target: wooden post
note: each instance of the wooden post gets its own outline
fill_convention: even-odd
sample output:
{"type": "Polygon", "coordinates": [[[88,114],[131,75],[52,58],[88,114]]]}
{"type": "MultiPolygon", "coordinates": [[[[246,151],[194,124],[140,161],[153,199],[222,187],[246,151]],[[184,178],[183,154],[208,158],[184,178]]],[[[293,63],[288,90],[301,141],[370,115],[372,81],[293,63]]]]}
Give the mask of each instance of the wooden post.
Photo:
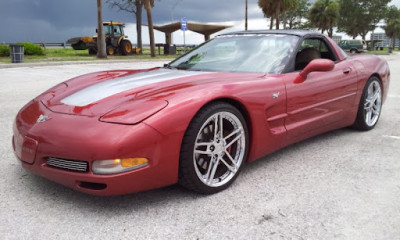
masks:
{"type": "Polygon", "coordinates": [[[248,0],[245,0],[245,29],[247,32],[248,28],[248,0]]]}
{"type": "Polygon", "coordinates": [[[97,55],[98,58],[107,58],[106,49],[105,37],[103,28],[102,9],[102,0],[97,0],[97,7],[98,25],[98,33],[97,46],[98,50],[97,55]]]}

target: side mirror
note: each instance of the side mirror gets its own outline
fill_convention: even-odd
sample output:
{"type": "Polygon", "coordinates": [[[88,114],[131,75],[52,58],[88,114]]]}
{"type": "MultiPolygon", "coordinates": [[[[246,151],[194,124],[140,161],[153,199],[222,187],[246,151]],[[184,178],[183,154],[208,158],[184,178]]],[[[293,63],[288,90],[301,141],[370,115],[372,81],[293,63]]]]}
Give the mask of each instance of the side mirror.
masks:
{"type": "Polygon", "coordinates": [[[295,80],[294,83],[300,83],[304,82],[307,78],[308,75],[313,72],[325,72],[333,70],[335,65],[333,61],[332,60],[324,59],[317,59],[313,60],[301,71],[295,80]]]}
{"type": "Polygon", "coordinates": [[[98,33],[98,29],[96,29],[96,33],[98,33]]]}

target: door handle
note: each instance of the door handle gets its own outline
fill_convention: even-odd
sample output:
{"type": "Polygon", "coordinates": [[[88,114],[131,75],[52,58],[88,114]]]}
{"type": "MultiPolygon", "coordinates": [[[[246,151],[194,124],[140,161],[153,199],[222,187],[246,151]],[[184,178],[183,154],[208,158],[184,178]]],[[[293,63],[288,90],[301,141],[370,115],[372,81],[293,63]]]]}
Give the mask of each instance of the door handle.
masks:
{"type": "Polygon", "coordinates": [[[345,68],[343,71],[344,74],[347,74],[351,72],[353,70],[350,68],[345,68]]]}

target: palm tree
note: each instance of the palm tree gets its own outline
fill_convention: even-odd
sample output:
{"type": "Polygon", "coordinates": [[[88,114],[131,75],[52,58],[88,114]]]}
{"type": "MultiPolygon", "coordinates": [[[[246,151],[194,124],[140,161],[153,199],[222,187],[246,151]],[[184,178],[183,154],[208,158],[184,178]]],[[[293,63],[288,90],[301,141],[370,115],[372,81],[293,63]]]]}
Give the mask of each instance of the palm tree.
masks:
{"type": "Polygon", "coordinates": [[[147,14],[149,32],[150,42],[151,56],[155,58],[154,30],[153,25],[151,8],[154,7],[154,0],[107,0],[111,7],[116,7],[120,10],[129,12],[135,14],[136,18],[137,26],[137,41],[138,47],[142,49],[142,45],[141,30],[142,23],[141,19],[142,13],[142,5],[145,9],[147,14]]]}
{"type": "Polygon", "coordinates": [[[154,5],[154,0],[144,0],[144,5],[147,15],[149,32],[151,56],[153,57],[157,56],[155,54],[155,47],[154,32],[151,9],[154,5]]]}
{"type": "Polygon", "coordinates": [[[276,29],[279,29],[280,20],[279,19],[279,15],[284,13],[288,11],[296,9],[299,5],[299,4],[298,0],[258,0],[258,4],[259,6],[262,10],[266,18],[267,17],[271,17],[271,22],[270,29],[272,29],[273,24],[273,20],[275,17],[276,25],[276,29]]]}
{"type": "MultiPolygon", "coordinates": [[[[303,19],[307,19],[308,15],[311,5],[308,0],[299,0],[299,5],[297,9],[288,11],[286,14],[288,26],[289,29],[299,29],[304,27],[305,23],[303,23],[303,19]]],[[[286,25],[285,22],[284,25],[286,25]]]]}
{"type": "Polygon", "coordinates": [[[335,0],[317,0],[319,1],[315,2],[309,13],[309,17],[311,22],[312,23],[323,33],[328,30],[328,34],[331,38],[333,34],[333,27],[337,25],[337,22],[339,18],[339,3],[335,0]]]}
{"type": "MultiPolygon", "coordinates": [[[[276,29],[279,29],[280,20],[279,18],[280,14],[283,14],[285,17],[286,18],[286,12],[288,11],[295,10],[299,5],[299,1],[297,0],[278,0],[280,1],[275,1],[276,7],[275,11],[276,25],[276,29]]],[[[284,20],[286,26],[286,20],[285,21],[284,20]]]]}
{"type": "Polygon", "coordinates": [[[129,13],[134,14],[136,21],[137,42],[137,46],[140,50],[140,53],[142,53],[143,46],[142,45],[142,16],[143,0],[106,0],[106,4],[107,2],[111,8],[116,8],[120,11],[125,11],[129,13]]]}
{"type": "Polygon", "coordinates": [[[391,38],[391,48],[393,49],[395,48],[395,44],[396,38],[399,38],[400,36],[400,18],[396,18],[389,21],[385,27],[384,27],[386,35],[390,38],[391,38]]]}
{"type": "Polygon", "coordinates": [[[269,17],[271,18],[270,25],[270,29],[272,29],[273,25],[273,16],[275,11],[274,8],[273,3],[276,1],[270,0],[258,0],[258,5],[262,10],[266,18],[269,17]]]}
{"type": "Polygon", "coordinates": [[[98,30],[97,49],[98,47],[97,56],[99,58],[107,58],[106,49],[105,37],[103,29],[102,10],[102,0],[97,0],[98,26],[98,30]]]}
{"type": "MultiPolygon", "coordinates": [[[[400,30],[399,32],[400,26],[399,28],[400,22],[400,9],[395,6],[390,6],[387,11],[386,14],[385,20],[387,24],[384,28],[385,30],[386,35],[391,38],[392,48],[394,49],[395,47],[395,43],[397,37],[400,41],[400,30]]],[[[399,44],[399,48],[400,50],[400,46],[399,44]]]]}

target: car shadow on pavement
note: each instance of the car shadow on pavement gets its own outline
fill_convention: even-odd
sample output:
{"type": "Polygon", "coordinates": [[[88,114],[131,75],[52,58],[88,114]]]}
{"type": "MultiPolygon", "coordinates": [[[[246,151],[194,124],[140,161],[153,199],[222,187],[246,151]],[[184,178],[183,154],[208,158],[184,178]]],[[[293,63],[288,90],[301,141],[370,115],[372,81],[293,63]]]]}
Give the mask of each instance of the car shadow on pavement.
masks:
{"type": "Polygon", "coordinates": [[[94,213],[99,212],[103,213],[108,212],[111,214],[130,214],[133,212],[142,211],[150,208],[166,206],[173,204],[181,203],[182,206],[190,202],[203,201],[211,201],[215,198],[221,198],[221,194],[233,195],[243,191],[239,188],[244,188],[249,187],[254,184],[254,179],[270,178],[279,177],[279,175],[273,175],[281,168],[285,168],[293,162],[297,161],[299,153],[312,151],[325,145],[329,144],[337,138],[346,138],[346,135],[352,134],[356,131],[345,128],[311,138],[298,143],[294,144],[251,163],[246,164],[243,170],[234,184],[229,188],[217,194],[211,195],[204,195],[195,193],[185,189],[179,185],[175,185],[153,190],[126,195],[105,197],[101,196],[94,196],[79,192],[30,173],[22,169],[18,169],[15,174],[23,184],[19,190],[20,197],[28,198],[39,203],[45,201],[49,203],[53,206],[62,205],[69,205],[73,204],[77,208],[85,209],[94,213]]]}
{"type": "Polygon", "coordinates": [[[299,155],[300,152],[308,152],[316,150],[322,150],[320,154],[323,154],[323,148],[332,141],[339,137],[346,138],[347,135],[352,134],[359,133],[359,132],[350,128],[344,128],[335,130],[312,137],[290,145],[258,159],[252,162],[248,163],[241,173],[242,176],[247,174],[251,175],[254,174],[262,168],[267,168],[275,162],[279,162],[279,166],[286,163],[284,162],[292,160],[297,161],[302,158],[299,155]]]}

